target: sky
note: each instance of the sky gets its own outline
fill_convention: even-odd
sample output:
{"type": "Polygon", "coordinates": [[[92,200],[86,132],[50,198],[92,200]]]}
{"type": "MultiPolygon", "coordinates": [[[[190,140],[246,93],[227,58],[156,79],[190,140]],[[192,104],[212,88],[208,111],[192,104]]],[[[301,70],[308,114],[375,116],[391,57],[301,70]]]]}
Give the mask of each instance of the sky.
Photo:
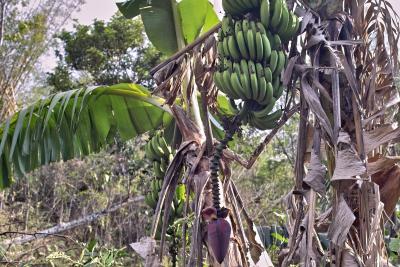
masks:
{"type": "Polygon", "coordinates": [[[114,0],[86,0],[86,4],[84,4],[81,8],[80,12],[77,13],[73,15],[73,18],[76,18],[82,24],[89,24],[95,19],[104,20],[108,20],[117,10],[117,8],[114,0]]]}

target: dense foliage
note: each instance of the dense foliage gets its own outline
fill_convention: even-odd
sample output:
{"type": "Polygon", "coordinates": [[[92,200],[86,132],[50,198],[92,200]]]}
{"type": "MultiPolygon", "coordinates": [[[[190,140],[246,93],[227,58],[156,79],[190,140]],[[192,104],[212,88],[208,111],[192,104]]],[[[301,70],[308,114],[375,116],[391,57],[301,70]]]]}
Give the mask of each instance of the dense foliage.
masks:
{"type": "Polygon", "coordinates": [[[115,14],[109,22],[100,21],[96,21],[91,25],[83,25],[75,24],[73,31],[64,31],[57,36],[62,45],[57,51],[57,55],[59,59],[57,66],[53,72],[49,73],[48,80],[49,85],[54,87],[55,92],[65,91],[83,86],[94,85],[111,85],[121,83],[137,83],[150,88],[155,84],[149,75],[149,70],[160,62],[162,54],[153,47],[144,34],[142,22],[138,19],[128,20],[119,14],[115,14]]]}

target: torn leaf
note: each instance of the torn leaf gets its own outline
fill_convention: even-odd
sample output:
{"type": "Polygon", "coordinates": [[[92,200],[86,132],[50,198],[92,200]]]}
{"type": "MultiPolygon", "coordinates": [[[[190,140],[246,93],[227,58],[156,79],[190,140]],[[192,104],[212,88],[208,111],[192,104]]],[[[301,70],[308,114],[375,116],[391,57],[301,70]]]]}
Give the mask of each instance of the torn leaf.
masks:
{"type": "Polygon", "coordinates": [[[322,195],[325,195],[326,189],[325,191],[325,186],[324,179],[326,172],[326,167],[322,165],[319,157],[312,150],[310,164],[308,168],[308,172],[305,178],[304,177],[304,182],[309,185],[312,189],[322,195]]]}
{"type": "Polygon", "coordinates": [[[336,215],[331,224],[328,231],[328,235],[331,241],[338,246],[342,246],[346,240],[350,229],[355,220],[355,217],[352,211],[346,202],[343,196],[341,194],[337,210],[336,215]]]}
{"type": "Polygon", "coordinates": [[[392,124],[388,125],[386,125],[364,133],[365,152],[368,153],[372,152],[375,149],[382,145],[390,142],[400,137],[400,128],[396,127],[392,124]]]}

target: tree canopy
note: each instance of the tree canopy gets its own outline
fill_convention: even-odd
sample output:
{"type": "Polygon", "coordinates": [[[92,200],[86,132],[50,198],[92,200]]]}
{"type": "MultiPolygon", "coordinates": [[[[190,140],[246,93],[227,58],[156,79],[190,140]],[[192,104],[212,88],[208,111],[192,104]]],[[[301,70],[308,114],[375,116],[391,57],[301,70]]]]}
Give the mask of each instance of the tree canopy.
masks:
{"type": "Polygon", "coordinates": [[[61,47],[55,52],[59,60],[54,72],[49,73],[47,78],[49,85],[53,86],[55,91],[66,91],[80,86],[97,85],[111,85],[121,83],[136,83],[151,88],[154,84],[149,74],[151,67],[159,63],[162,55],[148,40],[145,35],[142,22],[138,19],[128,20],[119,14],[115,14],[109,22],[99,21],[95,21],[90,25],[85,25],[75,24],[72,31],[63,31],[57,36],[61,43],[61,47]]]}

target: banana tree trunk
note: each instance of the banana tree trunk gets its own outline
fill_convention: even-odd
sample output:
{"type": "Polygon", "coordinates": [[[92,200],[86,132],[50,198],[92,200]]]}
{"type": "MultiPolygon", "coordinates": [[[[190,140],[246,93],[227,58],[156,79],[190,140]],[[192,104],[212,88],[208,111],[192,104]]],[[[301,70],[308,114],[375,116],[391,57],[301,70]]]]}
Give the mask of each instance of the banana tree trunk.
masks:
{"type": "Polygon", "coordinates": [[[14,90],[10,87],[2,87],[4,88],[0,88],[0,108],[1,106],[0,113],[0,122],[2,122],[6,120],[6,119],[17,111],[17,105],[14,93],[14,90]]]}
{"type": "MultiPolygon", "coordinates": [[[[300,130],[308,128],[314,131],[314,139],[310,162],[301,161],[301,170],[306,165],[308,169],[307,175],[299,181],[291,199],[295,204],[290,206],[290,250],[284,255],[283,266],[288,266],[294,259],[303,266],[319,265],[324,255],[316,229],[322,220],[330,224],[327,234],[330,243],[328,256],[331,266],[389,266],[384,244],[382,224],[384,207],[391,213],[400,195],[398,187],[399,173],[394,161],[388,157],[388,143],[397,141],[397,135],[390,136],[391,131],[400,131],[397,127],[391,125],[396,109],[390,109],[390,99],[397,98],[398,93],[394,85],[394,77],[397,71],[397,60],[398,20],[387,1],[349,0],[337,1],[304,0],[300,1],[310,12],[305,12],[306,33],[304,53],[309,55],[313,71],[307,74],[304,70],[298,73],[301,77],[301,99],[306,103],[316,118],[300,123],[300,130]],[[326,195],[324,183],[326,167],[331,187],[331,207],[315,221],[315,192],[326,195]],[[327,163],[322,165],[320,138],[325,143],[324,152],[327,163]],[[322,128],[322,137],[317,133],[322,128]],[[389,189],[388,184],[394,185],[389,189]]],[[[299,143],[305,143],[307,139],[300,136],[299,143]]],[[[299,153],[303,153],[305,148],[299,145],[299,153]]]]}

